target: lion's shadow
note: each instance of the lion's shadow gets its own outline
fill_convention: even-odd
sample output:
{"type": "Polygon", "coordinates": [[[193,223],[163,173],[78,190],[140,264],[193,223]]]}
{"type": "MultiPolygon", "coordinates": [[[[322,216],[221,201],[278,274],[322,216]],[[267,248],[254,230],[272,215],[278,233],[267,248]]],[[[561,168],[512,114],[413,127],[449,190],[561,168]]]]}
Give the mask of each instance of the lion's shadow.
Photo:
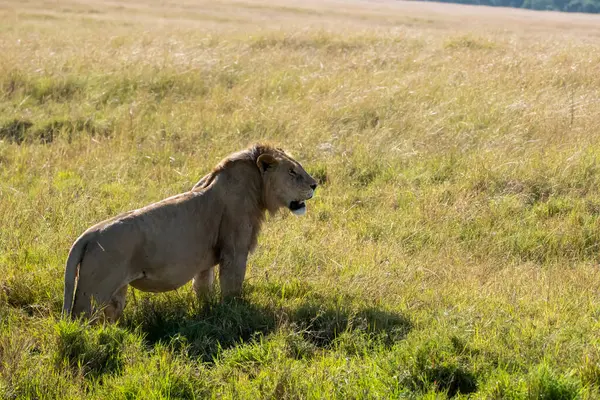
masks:
{"type": "Polygon", "coordinates": [[[333,346],[337,338],[346,333],[354,334],[358,333],[365,334],[388,346],[404,338],[412,326],[411,322],[401,314],[373,307],[355,307],[346,302],[320,295],[309,295],[302,298],[298,305],[293,307],[256,305],[244,299],[222,303],[217,301],[211,301],[201,305],[187,296],[176,297],[166,296],[160,300],[147,295],[124,315],[121,324],[144,335],[146,343],[150,346],[164,344],[185,349],[189,356],[197,357],[206,362],[212,362],[221,349],[227,349],[270,333],[285,325],[301,333],[304,339],[320,349],[327,349],[333,346]]]}

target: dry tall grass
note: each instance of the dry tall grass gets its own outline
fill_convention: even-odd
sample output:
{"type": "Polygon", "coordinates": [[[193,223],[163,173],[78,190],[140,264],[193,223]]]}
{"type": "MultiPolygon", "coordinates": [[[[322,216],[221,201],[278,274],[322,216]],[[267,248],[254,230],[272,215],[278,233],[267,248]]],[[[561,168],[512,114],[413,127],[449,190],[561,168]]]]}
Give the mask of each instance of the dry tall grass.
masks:
{"type": "Polygon", "coordinates": [[[6,398],[363,398],[471,396],[475,398],[597,398],[600,394],[600,273],[598,269],[600,202],[600,17],[393,1],[229,2],[224,1],[130,2],[9,0],[0,4],[0,393],[6,398]],[[62,298],[62,276],[69,245],[89,224],[188,189],[223,156],[256,140],[271,140],[291,151],[322,183],[305,219],[284,214],[269,219],[250,263],[244,303],[196,305],[189,286],[165,295],[136,294],[119,326],[95,327],[58,321],[62,298]]]}

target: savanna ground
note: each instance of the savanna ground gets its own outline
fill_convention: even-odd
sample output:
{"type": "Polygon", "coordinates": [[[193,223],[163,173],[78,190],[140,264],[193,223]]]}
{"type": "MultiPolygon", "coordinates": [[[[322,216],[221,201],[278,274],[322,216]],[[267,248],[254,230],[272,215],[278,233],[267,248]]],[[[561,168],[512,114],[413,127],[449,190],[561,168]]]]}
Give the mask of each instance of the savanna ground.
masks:
{"type": "Polygon", "coordinates": [[[1,1],[0,7],[0,397],[8,399],[255,398],[379,398],[600,399],[600,17],[388,1],[265,2],[181,1],[171,7],[162,2],[1,1]],[[64,265],[70,245],[85,228],[100,220],[187,190],[222,157],[258,140],[270,140],[289,150],[322,183],[306,217],[297,219],[286,212],[269,218],[250,262],[243,302],[198,304],[189,285],[169,294],[147,294],[131,291],[123,320],[115,327],[60,321],[64,265]]]}

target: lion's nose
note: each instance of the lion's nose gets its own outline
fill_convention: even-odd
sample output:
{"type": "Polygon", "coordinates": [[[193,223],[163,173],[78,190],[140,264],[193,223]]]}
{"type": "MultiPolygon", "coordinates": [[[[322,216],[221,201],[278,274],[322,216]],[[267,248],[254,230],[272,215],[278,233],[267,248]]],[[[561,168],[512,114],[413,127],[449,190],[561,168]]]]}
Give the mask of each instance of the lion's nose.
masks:
{"type": "Polygon", "coordinates": [[[316,184],[318,183],[314,183],[310,185],[311,189],[314,190],[316,189],[318,185],[316,184]]]}

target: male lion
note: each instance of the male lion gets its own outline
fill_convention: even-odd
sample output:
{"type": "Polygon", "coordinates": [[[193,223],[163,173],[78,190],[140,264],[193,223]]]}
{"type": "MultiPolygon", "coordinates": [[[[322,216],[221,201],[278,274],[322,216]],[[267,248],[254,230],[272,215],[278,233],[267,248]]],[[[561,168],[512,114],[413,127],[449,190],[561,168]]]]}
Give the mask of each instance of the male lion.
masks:
{"type": "Polygon", "coordinates": [[[123,311],[128,284],[142,291],[163,292],[176,289],[193,279],[193,289],[200,298],[211,290],[214,279],[214,266],[219,263],[221,292],[224,298],[241,295],[248,254],[255,248],[258,234],[266,211],[273,213],[282,207],[288,207],[294,214],[303,215],[306,210],[305,201],[313,197],[317,184],[301,165],[282,150],[266,145],[257,144],[227,157],[211,172],[205,176],[189,191],[104,221],[90,228],[77,239],[71,248],[66,265],[63,312],[65,316],[89,316],[92,311],[92,301],[103,307],[106,318],[111,321],[117,320],[123,311]]]}

